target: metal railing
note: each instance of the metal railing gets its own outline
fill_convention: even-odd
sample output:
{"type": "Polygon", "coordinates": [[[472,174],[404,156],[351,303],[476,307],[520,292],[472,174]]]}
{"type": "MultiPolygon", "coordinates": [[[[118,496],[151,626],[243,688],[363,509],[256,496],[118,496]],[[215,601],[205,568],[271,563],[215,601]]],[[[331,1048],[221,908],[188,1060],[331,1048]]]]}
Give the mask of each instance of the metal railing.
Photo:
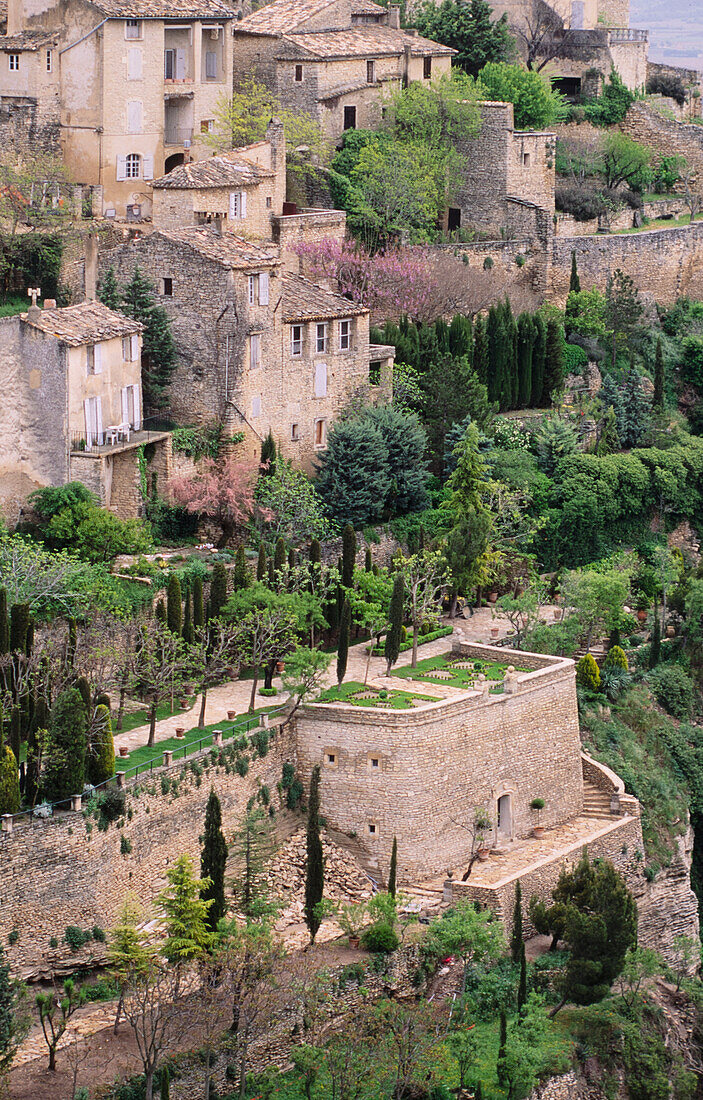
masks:
{"type": "Polygon", "coordinates": [[[139,428],[130,427],[130,439],[113,437],[108,440],[105,427],[101,434],[91,433],[90,438],[85,431],[69,433],[70,452],[75,453],[103,453],[129,445],[149,443],[169,429],[159,426],[163,423],[163,419],[155,416],[147,418],[141,422],[139,428]]]}
{"type": "Polygon", "coordinates": [[[166,125],[164,135],[164,146],[181,145],[192,142],[193,132],[193,128],[188,128],[166,125]]]}

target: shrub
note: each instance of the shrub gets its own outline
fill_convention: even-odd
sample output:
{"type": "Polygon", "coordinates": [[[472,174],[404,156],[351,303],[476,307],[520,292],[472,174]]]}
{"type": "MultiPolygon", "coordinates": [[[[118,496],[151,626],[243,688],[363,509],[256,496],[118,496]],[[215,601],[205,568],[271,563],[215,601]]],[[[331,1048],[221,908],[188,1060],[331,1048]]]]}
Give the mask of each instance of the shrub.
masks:
{"type": "Polygon", "coordinates": [[[566,343],[563,350],[564,356],[564,366],[565,374],[581,374],[585,366],[587,366],[589,359],[587,352],[581,346],[574,344],[566,343]]]}
{"type": "Polygon", "coordinates": [[[58,698],[52,710],[51,721],[44,757],[43,794],[48,801],[58,801],[67,799],[83,790],[85,779],[86,733],[87,717],[80,692],[74,687],[66,690],[58,698]]]}
{"type": "Polygon", "coordinates": [[[98,795],[96,802],[97,809],[101,819],[107,822],[113,822],[125,815],[126,803],[126,795],[124,790],[117,788],[107,788],[98,795]]]}
{"type": "Polygon", "coordinates": [[[260,729],[252,736],[252,742],[257,752],[258,756],[262,758],[266,756],[269,746],[269,732],[264,729],[260,729]]]}
{"type": "Polygon", "coordinates": [[[686,94],[684,85],[680,77],[670,73],[652,74],[647,81],[646,90],[648,94],[659,95],[674,99],[679,106],[683,106],[686,98],[686,94]]]}
{"type": "Polygon", "coordinates": [[[629,667],[627,657],[623,649],[618,645],[614,645],[609,649],[604,661],[603,667],[608,669],[615,668],[627,671],[629,667]]]}
{"type": "Polygon", "coordinates": [[[607,204],[603,193],[591,184],[583,183],[573,180],[558,180],[555,189],[555,204],[558,211],[570,214],[578,221],[586,221],[595,219],[605,212],[607,204]]]}
{"type": "Polygon", "coordinates": [[[120,838],[120,854],[125,856],[131,853],[133,849],[132,843],[123,833],[120,838]]]}
{"type": "Polygon", "coordinates": [[[263,687],[259,689],[259,695],[266,697],[273,697],[277,695],[277,689],[273,687],[267,688],[268,687],[263,687]]]}
{"type": "Polygon", "coordinates": [[[658,703],[674,717],[684,719],[690,716],[693,706],[694,696],[692,679],[679,664],[659,666],[650,673],[648,679],[652,690],[658,703]]]}
{"type": "Polygon", "coordinates": [[[243,777],[247,775],[249,768],[249,764],[245,757],[238,755],[235,760],[235,768],[238,774],[243,777]]]}
{"type": "Polygon", "coordinates": [[[92,937],[94,941],[103,943],[106,942],[106,934],[104,930],[100,926],[94,925],[92,931],[92,937]]]}
{"type": "Polygon", "coordinates": [[[92,933],[89,931],[84,931],[76,926],[69,926],[65,929],[64,936],[64,941],[69,947],[74,954],[86,943],[92,939],[92,933]]]}
{"type": "Polygon", "coordinates": [[[399,940],[393,928],[389,925],[385,923],[377,923],[368,928],[363,934],[361,938],[362,946],[371,953],[389,953],[396,950],[399,945],[399,940]]]}
{"type": "Polygon", "coordinates": [[[96,707],[94,721],[94,727],[87,764],[88,776],[92,784],[98,785],[112,778],[115,773],[115,754],[110,712],[107,706],[101,704],[96,707]]]}
{"type": "Polygon", "coordinates": [[[576,674],[577,682],[583,687],[592,691],[598,692],[601,686],[600,673],[596,662],[592,654],[586,653],[578,662],[576,668],[576,674]]]}

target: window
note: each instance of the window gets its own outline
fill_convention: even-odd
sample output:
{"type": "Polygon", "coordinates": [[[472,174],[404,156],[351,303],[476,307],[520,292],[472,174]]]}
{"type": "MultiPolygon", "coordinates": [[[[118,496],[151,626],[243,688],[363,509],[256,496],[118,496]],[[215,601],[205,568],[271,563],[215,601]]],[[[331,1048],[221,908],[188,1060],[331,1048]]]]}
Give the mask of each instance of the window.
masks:
{"type": "Polygon", "coordinates": [[[261,396],[256,396],[252,398],[252,418],[257,418],[261,416],[261,396]]]}
{"type": "Polygon", "coordinates": [[[343,128],[344,130],[355,129],[356,125],[356,106],[344,106],[344,121],[343,128]]]}
{"type": "Polygon", "coordinates": [[[299,432],[299,426],[296,422],[291,425],[291,441],[299,441],[300,437],[299,432]]]}
{"type": "Polygon", "coordinates": [[[122,356],[124,361],[129,362],[137,361],[139,348],[137,334],[133,334],[122,338],[122,356]]]}
{"type": "Polygon", "coordinates": [[[164,76],[166,80],[184,80],[186,76],[186,56],[185,49],[167,48],[164,52],[164,76]]]}
{"type": "Polygon", "coordinates": [[[47,73],[51,73],[53,69],[53,62],[52,51],[51,49],[47,49],[45,54],[46,70],[47,73]]]}
{"type": "Polygon", "coordinates": [[[98,374],[102,373],[102,349],[100,344],[86,346],[87,374],[98,374]]]}
{"type": "Polygon", "coordinates": [[[141,21],[136,19],[128,19],[125,23],[125,39],[141,39],[141,21]]]}
{"type": "Polygon", "coordinates": [[[141,175],[141,156],[136,153],[132,153],[125,156],[118,156],[116,178],[118,182],[127,179],[138,179],[141,175]]]}
{"type": "Polygon", "coordinates": [[[529,151],[522,154],[522,161],[523,167],[529,168],[531,159],[529,151]]]}
{"type": "Polygon", "coordinates": [[[250,336],[250,368],[259,368],[261,361],[261,339],[260,334],[254,334],[250,336]]]}
{"type": "Polygon", "coordinates": [[[423,79],[431,79],[432,75],[432,56],[426,56],[423,60],[423,79]]]}
{"type": "Polygon", "coordinates": [[[293,325],[291,328],[291,355],[295,357],[302,355],[302,325],[293,325]]]}
{"type": "Polygon", "coordinates": [[[207,119],[201,120],[200,129],[201,133],[210,133],[214,132],[215,126],[215,120],[211,118],[212,119],[207,119]]]}
{"type": "Polygon", "coordinates": [[[246,191],[239,192],[231,192],[229,198],[229,217],[231,220],[236,219],[244,219],[246,216],[246,191]]]}
{"type": "Polygon", "coordinates": [[[129,424],[130,428],[138,431],[141,425],[140,404],[140,386],[135,384],[124,387],[121,391],[121,413],[122,423],[129,424]]]}
{"type": "Polygon", "coordinates": [[[296,64],[295,69],[294,78],[295,82],[302,82],[303,78],[303,68],[302,64],[296,64]]]}
{"type": "Polygon", "coordinates": [[[378,758],[371,757],[369,762],[372,769],[378,769],[380,764],[380,759],[378,758]]]}
{"type": "Polygon", "coordinates": [[[368,826],[368,830],[370,835],[378,835],[378,826],[375,824],[369,824],[368,826]]]}
{"type": "Polygon", "coordinates": [[[205,76],[206,80],[216,80],[218,75],[217,70],[217,54],[212,51],[206,51],[205,58],[205,76]]]}
{"type": "Polygon", "coordinates": [[[314,375],[314,395],[316,398],[325,397],[327,394],[327,366],[323,363],[316,363],[314,375]]]}
{"type": "Polygon", "coordinates": [[[165,277],[163,280],[163,296],[173,296],[173,281],[171,277],[165,277]]]}
{"type": "Polygon", "coordinates": [[[314,447],[319,448],[324,447],[326,443],[326,420],[322,419],[317,419],[314,424],[314,447]]]}
{"type": "Polygon", "coordinates": [[[332,753],[328,753],[327,755],[326,753],[326,760],[328,764],[335,764],[336,760],[336,755],[332,753]]]}
{"type": "Polygon", "coordinates": [[[369,362],[369,384],[375,386],[379,385],[381,380],[381,361],[369,362]]]}
{"type": "Polygon", "coordinates": [[[367,74],[367,83],[371,84],[375,83],[375,60],[367,60],[366,64],[367,74]]]}
{"type": "Polygon", "coordinates": [[[271,210],[272,206],[272,198],[273,197],[269,196],[266,199],[266,208],[271,210]]]}
{"type": "Polygon", "coordinates": [[[20,65],[20,53],[9,53],[9,71],[19,71],[20,65]]]}
{"type": "Polygon", "coordinates": [[[248,276],[248,296],[250,305],[258,304],[266,306],[269,302],[269,277],[267,272],[248,276]]]}
{"type": "Polygon", "coordinates": [[[84,409],[87,447],[91,448],[96,441],[98,445],[102,445],[103,441],[103,435],[101,401],[101,397],[92,397],[84,400],[84,409]]]}
{"type": "Polygon", "coordinates": [[[351,346],[351,322],[348,320],[341,320],[339,323],[339,346],[340,350],[349,350],[351,346]]]}
{"type": "Polygon", "coordinates": [[[140,80],[142,77],[142,50],[138,47],[130,47],[128,51],[128,80],[140,80]]]}
{"type": "Polygon", "coordinates": [[[316,353],[324,353],[327,349],[327,325],[323,323],[316,325],[316,353]]]}

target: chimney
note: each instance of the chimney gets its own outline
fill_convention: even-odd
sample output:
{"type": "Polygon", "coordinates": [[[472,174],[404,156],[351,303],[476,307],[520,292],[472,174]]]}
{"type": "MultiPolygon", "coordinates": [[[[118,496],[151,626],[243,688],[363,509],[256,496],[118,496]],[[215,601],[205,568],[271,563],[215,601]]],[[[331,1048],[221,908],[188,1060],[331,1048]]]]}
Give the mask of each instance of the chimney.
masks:
{"type": "Polygon", "coordinates": [[[222,217],[218,215],[216,216],[211,224],[214,232],[217,236],[221,237],[223,232],[222,217]]]}
{"type": "Polygon", "coordinates": [[[14,35],[20,33],[24,28],[24,5],[23,0],[8,0],[7,11],[7,22],[6,35],[14,35]]]}
{"type": "Polygon", "coordinates": [[[388,9],[388,26],[394,29],[400,29],[400,6],[396,4],[389,4],[388,9]]]}
{"type": "Polygon", "coordinates": [[[56,299],[46,298],[44,301],[44,311],[56,309],[56,299]]]}
{"type": "Polygon", "coordinates": [[[285,129],[282,121],[274,117],[269,122],[266,133],[266,139],[269,143],[271,148],[271,167],[275,174],[272,214],[280,216],[286,197],[286,148],[285,129]]]}
{"type": "Polygon", "coordinates": [[[84,252],[84,293],[86,301],[92,301],[96,299],[97,293],[97,278],[99,245],[98,241],[98,237],[96,233],[89,233],[85,239],[84,252]]]}

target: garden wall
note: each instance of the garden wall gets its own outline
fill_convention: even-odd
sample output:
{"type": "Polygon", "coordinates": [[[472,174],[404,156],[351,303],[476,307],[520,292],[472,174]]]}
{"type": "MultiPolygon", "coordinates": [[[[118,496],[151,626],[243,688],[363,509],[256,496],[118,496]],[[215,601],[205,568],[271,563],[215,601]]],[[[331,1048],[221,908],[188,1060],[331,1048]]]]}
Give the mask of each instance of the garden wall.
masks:
{"type": "Polygon", "coordinates": [[[693,123],[685,123],[664,117],[651,105],[643,101],[636,101],[630,108],[620,127],[622,131],[637,141],[653,149],[657,155],[680,155],[684,157],[697,178],[697,191],[703,191],[703,127],[693,123]]]}

